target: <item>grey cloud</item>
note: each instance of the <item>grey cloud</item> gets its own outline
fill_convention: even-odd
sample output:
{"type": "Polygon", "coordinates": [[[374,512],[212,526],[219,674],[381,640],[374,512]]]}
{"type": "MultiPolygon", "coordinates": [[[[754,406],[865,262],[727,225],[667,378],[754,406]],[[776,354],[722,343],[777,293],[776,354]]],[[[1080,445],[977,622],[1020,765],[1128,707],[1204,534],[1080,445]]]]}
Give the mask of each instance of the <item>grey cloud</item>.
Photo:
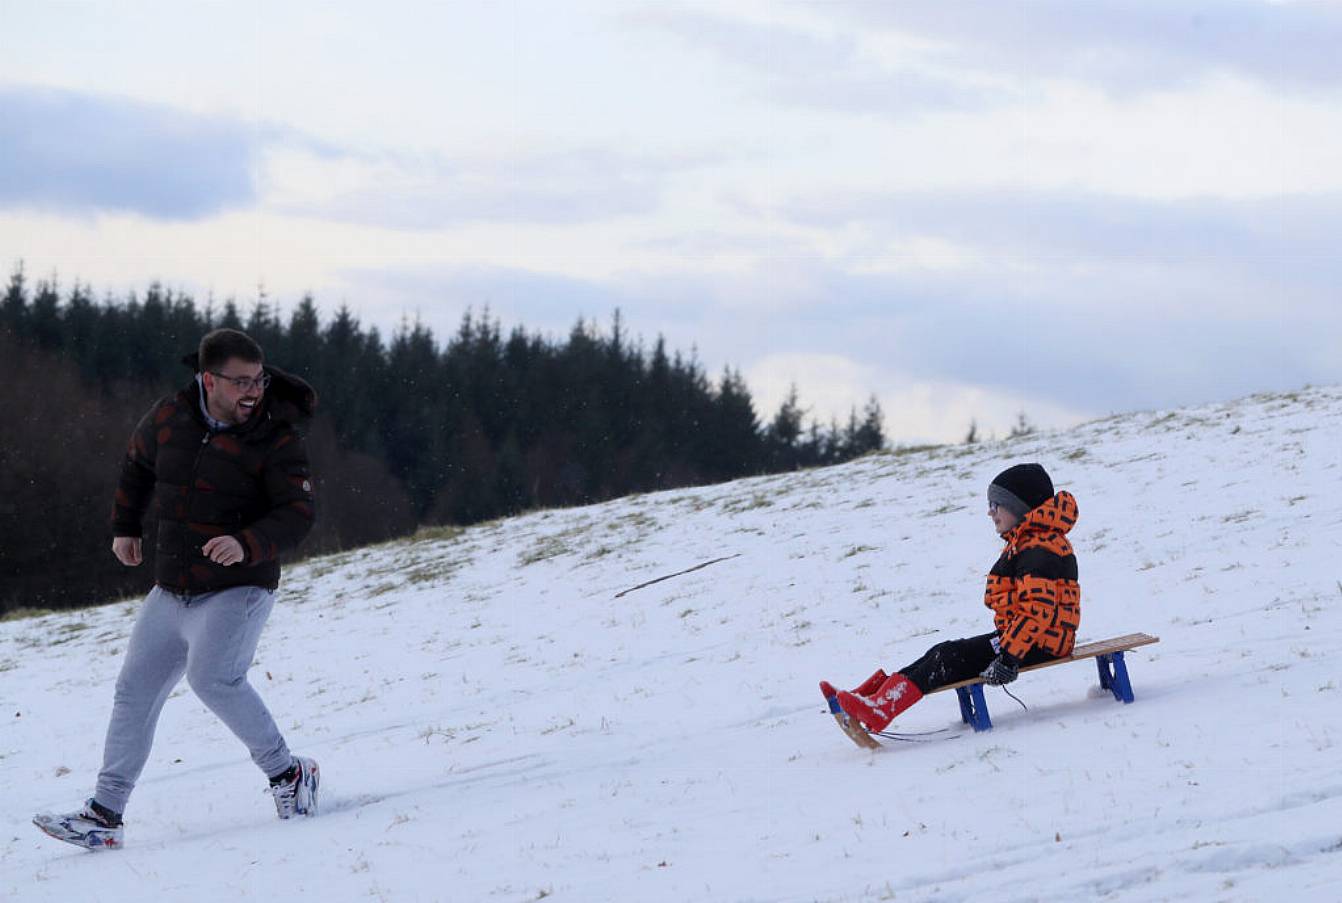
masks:
{"type": "Polygon", "coordinates": [[[813,74],[851,65],[855,55],[855,42],[851,37],[820,38],[795,29],[778,26],[765,26],[722,16],[660,8],[627,14],[622,19],[630,26],[658,30],[674,35],[689,45],[754,68],[790,75],[813,74]]]}
{"type": "Polygon", "coordinates": [[[702,261],[706,259],[734,258],[753,259],[762,256],[779,256],[796,257],[813,256],[816,252],[811,244],[799,236],[780,236],[765,230],[746,234],[709,230],[684,232],[633,241],[631,247],[654,251],[687,261],[702,261]]]}
{"type": "Polygon", "coordinates": [[[575,223],[649,212],[659,205],[666,178],[714,162],[709,157],[645,157],[591,149],[471,159],[378,154],[344,148],[285,127],[199,115],[164,106],[65,90],[0,86],[0,206],[81,213],[130,212],[166,220],[195,220],[260,202],[257,174],[264,151],[281,146],[324,160],[350,160],[384,167],[394,174],[389,183],[339,195],[327,201],[280,207],[282,212],[403,229],[430,229],[470,222],[575,223]]]}
{"type": "Polygon", "coordinates": [[[77,212],[124,211],[162,219],[187,220],[207,217],[226,209],[253,204],[257,196],[254,173],[264,134],[245,123],[191,114],[163,106],[61,90],[10,85],[0,89],[0,206],[77,212]]]}
{"type": "Polygon", "coordinates": [[[956,82],[913,70],[890,73],[857,69],[853,71],[816,73],[779,80],[771,89],[771,96],[780,103],[821,110],[847,113],[898,116],[929,112],[967,112],[988,109],[1014,99],[1015,95],[1003,89],[972,88],[956,82]]]}
{"type": "Polygon", "coordinates": [[[1334,299],[1342,268],[1334,237],[1342,230],[1342,196],[1294,196],[1242,201],[1211,199],[1160,201],[1060,192],[999,191],[826,197],[783,205],[785,218],[811,226],[835,227],[859,223],[892,240],[930,235],[971,247],[976,263],[959,270],[856,276],[817,262],[816,298],[824,298],[824,315],[806,326],[807,340],[837,348],[847,343],[872,362],[883,353],[920,374],[1010,388],[1093,413],[1186,403],[1342,379],[1342,363],[1333,352],[1342,329],[1342,310],[1334,299]]]}
{"type": "Polygon", "coordinates": [[[1330,2],[1267,3],[1262,0],[1087,0],[1032,0],[1004,3],[987,0],[948,0],[934,4],[895,4],[846,0],[828,7],[855,22],[945,42],[944,56],[949,62],[1021,76],[1038,75],[1062,76],[1098,84],[1117,92],[1157,89],[1217,71],[1229,71],[1273,85],[1302,89],[1336,89],[1342,82],[1342,7],[1330,2]]]}
{"type": "Polygon", "coordinates": [[[660,204],[667,179],[712,162],[706,157],[643,157],[593,149],[520,155],[507,158],[416,159],[388,157],[382,160],[395,174],[394,183],[342,194],[332,199],[285,208],[288,212],[399,229],[434,229],[469,223],[579,223],[650,212],[660,204]]]}
{"type": "Polygon", "coordinates": [[[866,224],[894,238],[936,237],[967,245],[989,255],[1010,255],[1043,265],[1073,262],[1108,262],[1117,267],[1157,266],[1168,280],[1176,269],[1226,282],[1232,277],[1254,284],[1281,283],[1299,290],[1330,291],[1342,277],[1342,256],[1336,252],[1335,236],[1342,231],[1342,195],[1304,195],[1248,200],[1200,199],[1159,201],[1098,194],[1054,191],[993,190],[977,192],[870,194],[796,200],[783,204],[780,212],[794,223],[830,228],[852,223],[866,224]]]}
{"type": "MultiPolygon", "coordinates": [[[[1181,309],[1177,303],[1152,308],[1135,303],[1104,283],[1111,273],[1050,274],[1025,284],[1013,284],[1013,275],[999,272],[856,275],[816,263],[813,306],[804,316],[740,318],[738,324],[718,324],[718,330],[747,338],[753,348],[842,354],[874,368],[910,374],[916,379],[943,380],[990,387],[1096,414],[1191,403],[1342,379],[1342,363],[1325,354],[1342,328],[1342,312],[1327,304],[1314,305],[1288,317],[1268,302],[1250,311],[1224,315],[1181,309]]],[[[780,287],[765,277],[754,289],[765,299],[780,287]]]]}
{"type": "MultiPolygon", "coordinates": [[[[1093,414],[1195,403],[1269,390],[1342,381],[1342,361],[1333,354],[1342,331],[1342,310],[1326,293],[1305,301],[1272,288],[1272,278],[1245,290],[1236,273],[1203,275],[1168,286],[1170,272],[1133,266],[1124,261],[1083,267],[1043,265],[1025,273],[1012,269],[855,274],[830,261],[784,259],[762,268],[750,279],[711,277],[625,281],[622,292],[633,297],[677,299],[695,314],[703,349],[715,360],[725,353],[738,365],[772,352],[840,354],[880,371],[995,388],[1093,414]],[[805,297],[778,306],[777,298],[797,296],[799,284],[805,297]]],[[[638,307],[624,306],[634,324],[638,307]]]]}
{"type": "Polygon", "coordinates": [[[823,38],[786,26],[758,24],[715,15],[662,9],[630,14],[623,19],[630,26],[670,34],[688,46],[758,73],[762,79],[758,92],[777,103],[810,109],[840,112],[893,115],[932,111],[953,111],[989,108],[1013,97],[1006,89],[991,89],[943,77],[907,66],[881,68],[858,56],[856,40],[850,37],[823,38]]]}
{"type": "Polygon", "coordinates": [[[914,373],[1000,388],[1095,413],[1168,406],[1236,396],[1265,389],[1297,387],[1309,382],[1336,381],[1342,374],[1338,363],[1309,362],[1300,352],[1342,329],[1342,316],[1325,308],[1313,308],[1302,316],[1287,318],[1268,303],[1248,313],[1220,316],[1180,309],[1177,304],[1153,308],[1124,299],[1120,292],[1099,291],[1105,274],[1053,279],[1050,284],[1012,288],[1002,274],[911,278],[877,277],[844,286],[853,304],[869,306],[866,316],[886,324],[880,331],[862,330],[859,339],[868,355],[877,356],[885,343],[864,337],[876,335],[899,337],[884,348],[886,354],[914,373]]]}

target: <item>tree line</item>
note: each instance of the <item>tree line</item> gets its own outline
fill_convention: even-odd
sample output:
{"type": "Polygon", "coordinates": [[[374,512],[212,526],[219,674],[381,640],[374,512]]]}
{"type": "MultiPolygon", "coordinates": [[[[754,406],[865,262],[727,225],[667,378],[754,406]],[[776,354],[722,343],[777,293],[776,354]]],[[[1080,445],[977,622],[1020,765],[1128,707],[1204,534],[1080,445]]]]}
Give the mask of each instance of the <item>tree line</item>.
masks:
{"type": "Polygon", "coordinates": [[[408,533],[422,525],[473,523],[536,508],[590,503],[629,494],[842,462],[884,446],[882,411],[874,398],[844,423],[808,424],[795,387],[771,419],[762,423],[741,373],[730,368],[710,379],[695,357],[669,350],[661,336],[650,347],[630,337],[618,310],[607,330],[580,319],[561,341],[516,327],[506,333],[489,312],[466,312],[456,332],[442,343],[421,323],[404,323],[387,340],[344,305],[324,319],[311,295],[303,297],[286,316],[263,294],[244,312],[234,301],[200,306],[188,295],[153,284],[141,293],[98,299],[80,282],[63,292],[54,278],[30,286],[20,265],[14,269],[0,303],[0,437],[0,612],[18,608],[61,608],[142,591],[152,579],[147,566],[129,572],[111,560],[107,525],[115,481],[129,431],[154,399],[187,384],[192,372],[181,362],[207,330],[224,326],[242,329],[262,344],[268,361],[310,381],[319,393],[318,414],[308,433],[318,489],[319,519],[304,552],[353,547],[408,533]]]}

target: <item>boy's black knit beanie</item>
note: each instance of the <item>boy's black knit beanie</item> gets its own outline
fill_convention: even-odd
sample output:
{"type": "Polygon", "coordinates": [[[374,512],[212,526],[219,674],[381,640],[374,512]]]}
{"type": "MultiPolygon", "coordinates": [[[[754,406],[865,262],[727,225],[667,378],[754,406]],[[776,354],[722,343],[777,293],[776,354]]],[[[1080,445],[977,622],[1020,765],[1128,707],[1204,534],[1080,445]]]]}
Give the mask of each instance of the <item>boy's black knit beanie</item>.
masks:
{"type": "Polygon", "coordinates": [[[1051,479],[1043,467],[1037,463],[1015,465],[1004,470],[993,479],[988,489],[988,500],[1006,509],[1019,518],[1054,496],[1054,489],[1051,479]]]}

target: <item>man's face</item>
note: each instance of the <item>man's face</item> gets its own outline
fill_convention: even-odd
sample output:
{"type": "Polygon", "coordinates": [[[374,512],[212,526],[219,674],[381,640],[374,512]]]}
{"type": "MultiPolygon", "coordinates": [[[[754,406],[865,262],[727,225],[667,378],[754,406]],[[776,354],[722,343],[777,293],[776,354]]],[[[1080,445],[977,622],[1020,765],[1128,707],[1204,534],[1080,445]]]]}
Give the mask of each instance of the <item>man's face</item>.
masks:
{"type": "Polygon", "coordinates": [[[258,406],[265,390],[262,385],[263,365],[258,362],[249,362],[236,358],[230,358],[215,371],[207,371],[202,375],[207,397],[207,406],[213,418],[227,423],[241,424],[251,417],[258,406]]]}

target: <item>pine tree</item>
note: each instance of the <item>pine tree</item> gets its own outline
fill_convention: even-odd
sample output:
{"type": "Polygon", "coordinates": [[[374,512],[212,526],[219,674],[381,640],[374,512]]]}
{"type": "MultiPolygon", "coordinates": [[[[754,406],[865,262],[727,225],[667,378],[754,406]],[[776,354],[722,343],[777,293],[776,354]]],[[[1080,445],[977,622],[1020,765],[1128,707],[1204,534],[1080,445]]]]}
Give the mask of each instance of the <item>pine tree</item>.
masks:
{"type": "Polygon", "coordinates": [[[27,327],[28,336],[40,349],[55,349],[61,347],[63,335],[61,326],[60,303],[56,278],[53,274],[50,280],[38,282],[29,311],[27,327]]]}
{"type": "Polygon", "coordinates": [[[238,330],[244,330],[244,325],[236,301],[231,298],[225,302],[222,313],[215,324],[213,324],[213,328],[228,328],[238,330]]]}
{"type": "Polygon", "coordinates": [[[763,467],[763,442],[749,389],[739,371],[725,368],[713,403],[710,432],[715,444],[713,451],[711,479],[729,479],[756,473],[763,467]]]}
{"type": "Polygon", "coordinates": [[[1009,438],[1017,438],[1027,436],[1035,432],[1035,428],[1022,409],[1018,414],[1017,421],[1012,427],[1009,433],[1009,438]]]}
{"type": "Polygon", "coordinates": [[[799,455],[803,426],[804,412],[800,406],[798,390],[794,382],[790,387],[789,392],[769,426],[767,434],[771,467],[776,470],[794,469],[800,465],[799,455]]]}
{"type": "Polygon", "coordinates": [[[883,423],[884,417],[883,412],[876,395],[871,395],[864,409],[862,420],[854,432],[853,440],[849,451],[853,457],[884,449],[886,440],[883,423]]]}
{"type": "Polygon", "coordinates": [[[10,279],[3,298],[0,302],[0,331],[8,331],[13,338],[25,338],[27,333],[28,302],[23,264],[20,260],[12,270],[10,279]]]}
{"type": "Polygon", "coordinates": [[[320,355],[321,329],[319,313],[311,295],[305,294],[290,316],[286,339],[283,359],[278,362],[280,366],[309,381],[314,381],[318,370],[318,359],[320,355]]]}
{"type": "Polygon", "coordinates": [[[76,282],[61,315],[61,327],[70,357],[76,361],[84,379],[94,383],[98,380],[99,347],[105,338],[100,322],[100,312],[85,288],[76,282]]]}

